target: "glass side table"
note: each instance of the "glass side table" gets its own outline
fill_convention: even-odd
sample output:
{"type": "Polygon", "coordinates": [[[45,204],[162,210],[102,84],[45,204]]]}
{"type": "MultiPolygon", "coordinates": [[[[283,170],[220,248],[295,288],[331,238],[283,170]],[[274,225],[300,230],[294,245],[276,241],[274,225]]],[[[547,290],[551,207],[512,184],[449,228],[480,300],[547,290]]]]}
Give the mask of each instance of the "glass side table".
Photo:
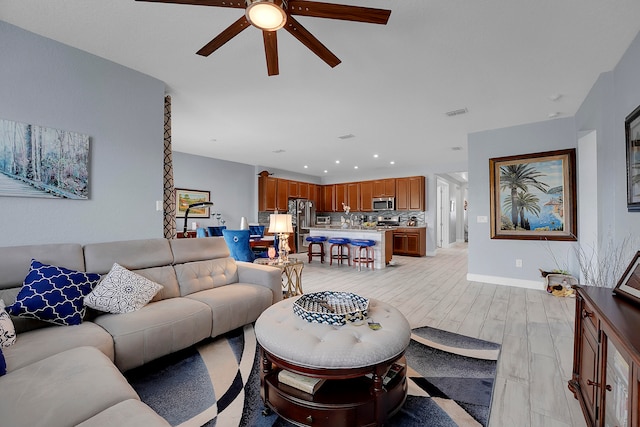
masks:
{"type": "Polygon", "coordinates": [[[282,272],[282,279],[283,297],[286,298],[303,294],[302,285],[302,271],[305,263],[295,258],[290,258],[286,262],[280,263],[276,260],[271,260],[267,258],[259,258],[254,261],[254,263],[280,268],[282,272]]]}

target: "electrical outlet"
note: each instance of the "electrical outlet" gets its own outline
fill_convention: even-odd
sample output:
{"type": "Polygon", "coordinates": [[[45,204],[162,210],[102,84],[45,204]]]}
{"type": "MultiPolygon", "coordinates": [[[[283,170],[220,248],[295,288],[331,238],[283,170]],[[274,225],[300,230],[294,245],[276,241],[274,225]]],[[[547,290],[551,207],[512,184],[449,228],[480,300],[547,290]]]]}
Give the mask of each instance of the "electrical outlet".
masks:
{"type": "Polygon", "coordinates": [[[522,259],[516,259],[515,263],[516,267],[521,268],[522,268],[523,264],[522,259]]]}
{"type": "Polygon", "coordinates": [[[156,203],[156,211],[162,211],[163,209],[163,202],[161,200],[157,200],[156,203]]]}
{"type": "Polygon", "coordinates": [[[487,223],[488,221],[488,217],[486,216],[477,216],[477,223],[487,223]]]}

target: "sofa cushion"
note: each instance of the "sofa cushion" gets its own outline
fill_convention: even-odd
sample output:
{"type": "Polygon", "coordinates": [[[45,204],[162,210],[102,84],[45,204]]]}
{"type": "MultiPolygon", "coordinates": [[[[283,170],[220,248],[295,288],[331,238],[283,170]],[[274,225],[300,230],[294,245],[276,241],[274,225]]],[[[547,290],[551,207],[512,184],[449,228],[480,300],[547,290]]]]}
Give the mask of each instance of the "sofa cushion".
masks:
{"type": "Polygon", "coordinates": [[[210,306],[213,318],[212,325],[211,337],[214,337],[255,321],[262,312],[272,304],[272,292],[269,288],[259,285],[243,283],[236,283],[191,294],[185,298],[200,301],[210,306]]]}
{"type": "Polygon", "coordinates": [[[2,425],[10,426],[49,427],[66,427],[79,424],[112,406],[129,399],[138,399],[137,394],[109,359],[94,347],[78,347],[52,356],[9,373],[0,378],[0,410],[2,425]]]}
{"type": "Polygon", "coordinates": [[[10,316],[6,311],[4,301],[0,298],[0,348],[9,346],[15,343],[16,339],[16,335],[14,326],[10,316]]]}
{"type": "MultiPolygon", "coordinates": [[[[82,247],[80,244],[41,244],[36,245],[0,247],[0,285],[0,289],[20,287],[23,283],[25,277],[29,270],[30,264],[32,259],[37,259],[44,263],[61,266],[71,269],[82,271],[86,271],[85,268],[82,247]]],[[[11,302],[5,298],[7,305],[11,302]]]]}
{"type": "Polygon", "coordinates": [[[109,332],[113,339],[115,352],[115,363],[122,372],[144,364],[159,357],[169,354],[192,345],[211,335],[211,309],[203,303],[185,298],[172,298],[151,303],[137,311],[123,314],[104,314],[97,317],[93,321],[109,332]]]}
{"type": "Polygon", "coordinates": [[[250,230],[223,230],[223,236],[230,252],[231,257],[238,261],[252,262],[255,260],[255,256],[250,247],[250,230]]]}
{"type": "Polygon", "coordinates": [[[107,273],[116,262],[128,269],[134,271],[140,269],[169,265],[173,262],[173,256],[168,241],[162,238],[156,239],[146,239],[88,244],[83,247],[86,267],[88,271],[93,271],[102,274],[107,273]]]}
{"type": "Polygon", "coordinates": [[[170,427],[169,423],[155,412],[147,405],[139,400],[129,399],[104,410],[91,418],[79,424],[75,427],[111,427],[115,426],[120,427],[170,427]]]}
{"type": "Polygon", "coordinates": [[[8,371],[10,372],[51,356],[76,347],[89,346],[97,348],[111,360],[114,360],[114,348],[112,336],[101,327],[92,322],[86,321],[79,325],[71,326],[50,326],[18,334],[18,338],[15,344],[4,349],[8,371]]]}
{"type": "Polygon", "coordinates": [[[116,314],[126,313],[140,309],[148,303],[162,287],[162,286],[142,276],[130,271],[115,262],[107,275],[85,298],[85,304],[93,309],[116,314]]]}
{"type": "Polygon", "coordinates": [[[6,309],[11,315],[31,317],[61,325],[76,325],[81,323],[85,312],[84,297],[90,292],[100,279],[100,275],[92,273],[86,273],[61,267],[45,264],[32,259],[30,270],[17,296],[16,301],[6,309]]]}
{"type": "Polygon", "coordinates": [[[200,261],[214,259],[225,258],[229,257],[229,250],[223,237],[209,237],[211,238],[191,239],[173,239],[169,241],[174,260],[174,264],[181,264],[193,261],[200,261]]]}
{"type": "Polygon", "coordinates": [[[224,285],[238,282],[237,266],[236,262],[231,258],[227,257],[225,258],[191,262],[175,265],[174,267],[182,296],[224,285]]]}

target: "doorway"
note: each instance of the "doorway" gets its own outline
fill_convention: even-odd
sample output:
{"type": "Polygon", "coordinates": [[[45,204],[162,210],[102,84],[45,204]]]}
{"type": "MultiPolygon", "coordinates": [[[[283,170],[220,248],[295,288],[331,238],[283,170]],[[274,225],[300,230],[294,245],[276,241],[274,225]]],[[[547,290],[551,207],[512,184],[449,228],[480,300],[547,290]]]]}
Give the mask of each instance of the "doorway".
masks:
{"type": "Polygon", "coordinates": [[[436,218],[436,246],[439,248],[445,248],[449,247],[449,199],[450,201],[449,192],[449,184],[440,178],[437,178],[437,195],[436,218]]]}

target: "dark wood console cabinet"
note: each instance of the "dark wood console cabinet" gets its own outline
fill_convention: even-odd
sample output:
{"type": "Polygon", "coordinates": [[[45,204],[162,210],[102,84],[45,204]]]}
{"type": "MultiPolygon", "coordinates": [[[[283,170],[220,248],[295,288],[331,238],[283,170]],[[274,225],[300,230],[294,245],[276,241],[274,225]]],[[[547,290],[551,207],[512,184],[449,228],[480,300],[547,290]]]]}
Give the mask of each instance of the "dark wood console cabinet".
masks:
{"type": "Polygon", "coordinates": [[[573,374],[568,386],[580,403],[588,426],[607,426],[636,427],[640,425],[640,306],[622,298],[612,295],[612,288],[577,287],[574,346],[573,374]]]}

